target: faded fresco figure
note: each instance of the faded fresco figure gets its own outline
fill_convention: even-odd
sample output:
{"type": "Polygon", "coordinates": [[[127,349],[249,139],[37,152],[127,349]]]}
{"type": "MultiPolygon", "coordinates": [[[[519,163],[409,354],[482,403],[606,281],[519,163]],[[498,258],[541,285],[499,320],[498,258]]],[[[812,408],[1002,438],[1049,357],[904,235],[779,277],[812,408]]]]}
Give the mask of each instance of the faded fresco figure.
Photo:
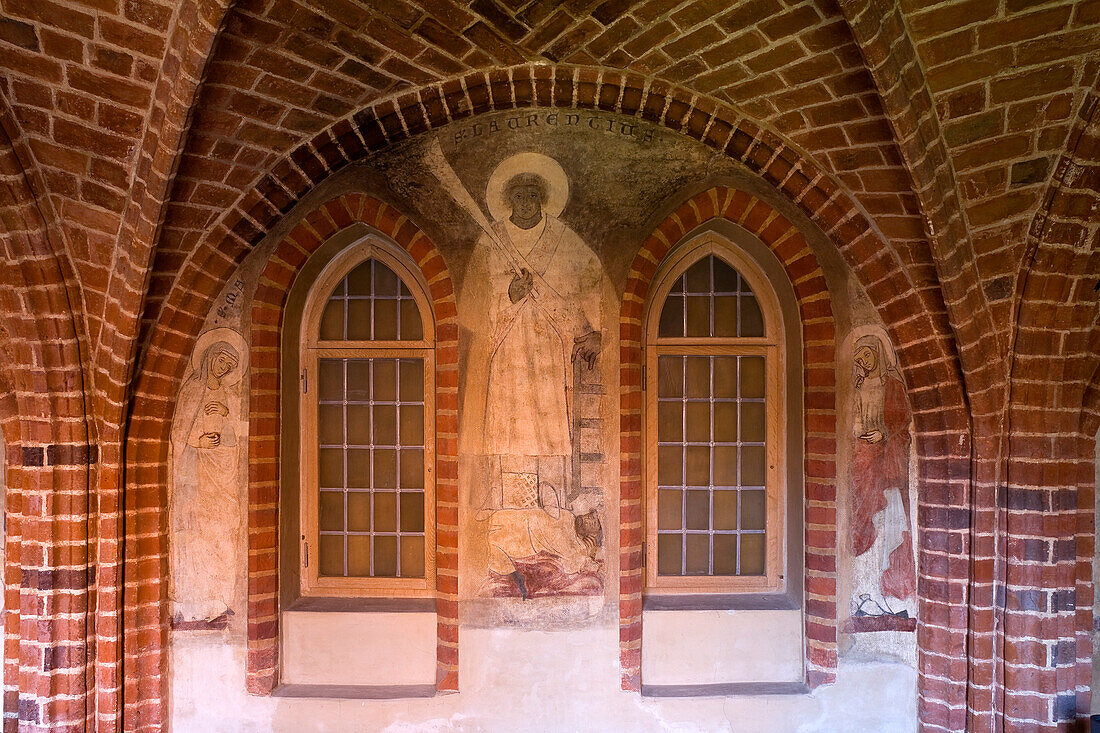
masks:
{"type": "Polygon", "coordinates": [[[221,328],[205,332],[196,343],[193,371],[181,389],[177,405],[176,429],[173,433],[173,462],[174,488],[172,499],[173,538],[173,614],[177,622],[216,621],[232,614],[241,518],[238,469],[243,440],[239,436],[239,383],[242,377],[245,346],[242,337],[231,329],[221,328]]]}
{"type": "Polygon", "coordinates": [[[492,172],[485,195],[493,221],[488,221],[472,201],[463,202],[462,192],[452,193],[484,228],[467,268],[465,298],[474,312],[486,314],[471,346],[472,374],[485,374],[484,384],[472,384],[469,414],[482,416],[467,450],[479,457],[480,470],[473,498],[477,519],[487,523],[489,577],[482,594],[526,598],[550,595],[601,595],[602,533],[598,514],[603,497],[574,484],[577,453],[573,425],[575,369],[597,369],[601,351],[600,298],[604,272],[596,255],[579,236],[558,218],[568,194],[568,180],[559,163],[544,155],[523,152],[505,160],[492,172]]]}
{"type": "Polygon", "coordinates": [[[909,471],[910,439],[910,413],[905,388],[880,338],[874,334],[857,339],[853,353],[856,401],[858,410],[851,464],[852,484],[850,511],[853,557],[867,556],[869,571],[857,580],[852,616],[908,616],[915,591],[915,567],[910,512],[909,471]]]}

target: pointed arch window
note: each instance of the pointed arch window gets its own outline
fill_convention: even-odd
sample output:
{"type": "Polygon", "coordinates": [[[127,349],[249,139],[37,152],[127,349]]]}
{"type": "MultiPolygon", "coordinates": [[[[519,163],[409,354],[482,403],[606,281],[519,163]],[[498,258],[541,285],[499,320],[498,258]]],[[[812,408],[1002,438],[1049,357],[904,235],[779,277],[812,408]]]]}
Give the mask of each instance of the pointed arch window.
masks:
{"type": "Polygon", "coordinates": [[[303,548],[302,595],[353,595],[428,596],[434,588],[434,549],[433,426],[434,324],[426,289],[402,259],[374,242],[360,243],[332,261],[318,279],[307,298],[302,327],[301,523],[303,548]]]}
{"type": "Polygon", "coordinates": [[[783,328],[778,300],[757,264],[724,241],[713,236],[673,254],[658,271],[646,323],[646,466],[647,588],[659,592],[761,592],[777,590],[781,584],[785,498],[782,470],[784,439],[782,420],[783,328]]]}

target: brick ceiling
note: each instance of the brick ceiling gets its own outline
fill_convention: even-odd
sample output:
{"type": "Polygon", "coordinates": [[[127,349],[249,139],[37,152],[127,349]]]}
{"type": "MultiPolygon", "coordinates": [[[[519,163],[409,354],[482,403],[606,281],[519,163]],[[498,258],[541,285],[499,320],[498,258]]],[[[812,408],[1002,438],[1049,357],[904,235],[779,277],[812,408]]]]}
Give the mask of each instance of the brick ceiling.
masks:
{"type": "Polygon", "coordinates": [[[476,70],[527,63],[565,64],[631,72],[675,85],[749,116],[801,149],[850,193],[898,252],[917,284],[932,285],[936,278],[918,192],[937,185],[961,201],[968,241],[991,303],[1009,303],[1028,228],[1063,150],[1075,116],[1094,82],[1100,37],[1100,1],[1032,2],[1025,0],[902,1],[903,29],[917,55],[907,73],[933,99],[939,138],[949,155],[954,180],[940,181],[907,163],[895,141],[899,117],[884,97],[848,24],[867,2],[818,0],[645,0],[241,0],[228,6],[225,0],[0,0],[0,48],[3,52],[3,122],[41,207],[79,276],[89,323],[104,313],[108,274],[127,245],[126,207],[141,201],[145,220],[163,223],[130,286],[139,286],[151,270],[154,286],[145,318],[154,317],[159,301],[203,234],[299,144],[378,100],[476,70]],[[193,55],[206,75],[194,93],[175,102],[156,91],[193,55]],[[137,159],[159,145],[168,149],[159,167],[168,181],[174,158],[179,168],[162,196],[151,196],[137,159]]]}

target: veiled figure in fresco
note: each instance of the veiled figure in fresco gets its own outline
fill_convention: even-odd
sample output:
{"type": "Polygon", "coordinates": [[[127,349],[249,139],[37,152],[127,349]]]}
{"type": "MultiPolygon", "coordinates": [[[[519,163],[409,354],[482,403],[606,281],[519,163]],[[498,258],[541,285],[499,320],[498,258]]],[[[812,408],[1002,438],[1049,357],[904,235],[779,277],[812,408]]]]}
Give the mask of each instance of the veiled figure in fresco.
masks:
{"type": "Polygon", "coordinates": [[[240,395],[238,389],[243,369],[244,342],[240,335],[230,329],[220,328],[204,333],[196,344],[193,371],[181,389],[177,405],[178,432],[173,433],[173,471],[175,483],[172,506],[174,537],[172,552],[174,567],[174,613],[181,621],[214,620],[230,611],[234,596],[236,560],[240,523],[239,483],[238,472],[241,442],[238,437],[240,395]]]}
{"type": "Polygon", "coordinates": [[[857,583],[854,615],[907,615],[904,609],[915,593],[915,568],[911,527],[909,490],[910,414],[905,388],[881,340],[874,334],[857,339],[853,353],[858,420],[851,463],[852,467],[851,517],[853,554],[857,558],[872,551],[872,576],[861,586],[857,583]]]}
{"type": "Polygon", "coordinates": [[[497,596],[586,595],[602,593],[598,556],[601,532],[589,532],[587,542],[576,528],[599,523],[596,497],[579,496],[572,489],[574,442],[572,426],[574,368],[597,366],[601,347],[599,300],[603,274],[599,259],[580,237],[554,215],[563,207],[569,184],[559,164],[545,156],[528,152],[505,160],[492,174],[486,196],[495,219],[477,243],[467,273],[468,288],[476,288],[474,312],[485,314],[486,332],[474,340],[474,359],[485,361],[484,413],[476,452],[485,458],[488,474],[475,500],[479,518],[488,522],[490,580],[484,592],[497,596]]]}

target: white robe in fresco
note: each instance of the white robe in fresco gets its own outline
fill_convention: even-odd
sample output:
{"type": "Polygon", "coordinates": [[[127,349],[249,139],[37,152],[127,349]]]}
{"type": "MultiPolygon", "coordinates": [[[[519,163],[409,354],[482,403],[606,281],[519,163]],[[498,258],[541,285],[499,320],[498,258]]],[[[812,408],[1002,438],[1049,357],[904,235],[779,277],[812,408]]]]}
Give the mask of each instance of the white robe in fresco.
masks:
{"type": "Polygon", "coordinates": [[[492,458],[492,491],[482,508],[496,509],[521,506],[502,494],[500,472],[532,472],[538,474],[541,493],[547,480],[563,495],[572,453],[571,419],[573,376],[572,356],[576,339],[601,328],[599,314],[602,272],[597,256],[579,236],[556,218],[544,215],[542,222],[526,231],[505,220],[493,225],[498,237],[512,243],[520,265],[536,275],[533,292],[513,304],[507,293],[516,271],[511,259],[484,235],[480,238],[467,271],[467,288],[481,290],[472,294],[471,302],[485,314],[483,332],[475,335],[471,353],[475,373],[485,373],[484,393],[475,387],[473,394],[481,393],[480,404],[470,404],[481,416],[479,438],[473,452],[492,458]]]}
{"type": "Polygon", "coordinates": [[[238,467],[241,447],[238,438],[236,412],[240,397],[236,389],[223,387],[218,380],[208,380],[205,368],[184,383],[178,402],[182,417],[173,455],[174,488],[173,493],[173,612],[186,621],[211,619],[232,608],[236,579],[240,518],[238,467]],[[200,440],[206,433],[217,433],[220,439],[218,447],[202,447],[200,440]],[[214,403],[225,406],[229,415],[207,414],[206,407],[214,403]]]}

